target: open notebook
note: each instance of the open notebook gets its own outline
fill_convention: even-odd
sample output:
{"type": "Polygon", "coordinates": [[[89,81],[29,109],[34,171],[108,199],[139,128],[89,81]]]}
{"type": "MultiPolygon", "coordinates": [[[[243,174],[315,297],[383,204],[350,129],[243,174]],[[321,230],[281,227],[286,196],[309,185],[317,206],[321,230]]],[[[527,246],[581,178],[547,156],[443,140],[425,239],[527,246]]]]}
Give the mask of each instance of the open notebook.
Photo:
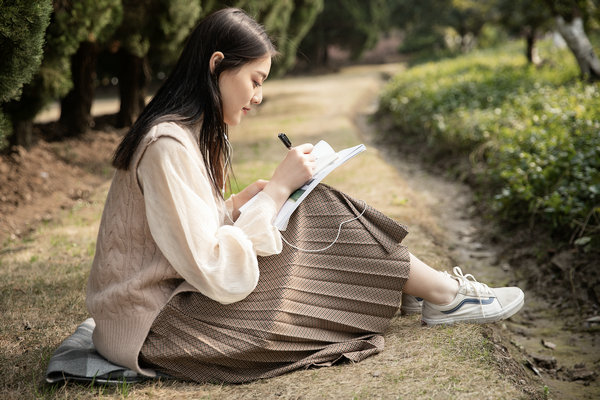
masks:
{"type": "MultiPolygon", "coordinates": [[[[356,155],[366,150],[366,147],[362,144],[336,152],[327,142],[320,140],[314,147],[312,153],[316,159],[316,168],[312,178],[290,196],[279,211],[274,221],[274,225],[281,231],[285,231],[290,217],[299,205],[318,184],[330,173],[335,169],[356,155]]],[[[251,200],[239,209],[242,213],[245,207],[251,204],[251,200]]]]}

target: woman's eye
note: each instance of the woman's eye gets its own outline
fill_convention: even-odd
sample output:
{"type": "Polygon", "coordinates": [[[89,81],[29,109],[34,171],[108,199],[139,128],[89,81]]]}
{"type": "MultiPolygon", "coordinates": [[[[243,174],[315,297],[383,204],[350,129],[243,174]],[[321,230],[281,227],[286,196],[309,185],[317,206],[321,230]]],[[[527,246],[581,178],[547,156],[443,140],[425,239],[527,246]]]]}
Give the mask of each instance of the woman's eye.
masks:
{"type": "Polygon", "coordinates": [[[254,80],[253,84],[255,88],[260,87],[261,85],[259,82],[255,81],[254,80]]]}

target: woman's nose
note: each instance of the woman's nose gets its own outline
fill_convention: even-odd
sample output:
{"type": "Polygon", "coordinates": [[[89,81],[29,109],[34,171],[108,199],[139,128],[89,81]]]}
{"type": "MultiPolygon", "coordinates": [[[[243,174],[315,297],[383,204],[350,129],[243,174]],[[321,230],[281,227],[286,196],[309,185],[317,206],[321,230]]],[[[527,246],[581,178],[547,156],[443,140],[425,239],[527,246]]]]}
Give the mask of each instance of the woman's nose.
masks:
{"type": "Polygon", "coordinates": [[[262,101],[262,90],[260,90],[256,92],[252,98],[252,102],[255,104],[260,104],[262,101]]]}

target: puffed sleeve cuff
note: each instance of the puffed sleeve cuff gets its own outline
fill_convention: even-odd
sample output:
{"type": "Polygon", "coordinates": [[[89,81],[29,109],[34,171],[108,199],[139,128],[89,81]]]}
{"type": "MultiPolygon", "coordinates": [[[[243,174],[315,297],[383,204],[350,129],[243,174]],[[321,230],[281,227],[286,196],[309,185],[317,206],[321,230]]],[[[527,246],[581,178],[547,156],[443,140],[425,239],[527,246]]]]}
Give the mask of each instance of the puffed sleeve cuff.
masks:
{"type": "Polygon", "coordinates": [[[253,244],[254,249],[257,255],[266,256],[280,253],[282,249],[282,243],[279,230],[272,223],[278,210],[274,201],[269,195],[263,192],[259,192],[251,204],[247,206],[233,225],[243,230],[253,244]]]}

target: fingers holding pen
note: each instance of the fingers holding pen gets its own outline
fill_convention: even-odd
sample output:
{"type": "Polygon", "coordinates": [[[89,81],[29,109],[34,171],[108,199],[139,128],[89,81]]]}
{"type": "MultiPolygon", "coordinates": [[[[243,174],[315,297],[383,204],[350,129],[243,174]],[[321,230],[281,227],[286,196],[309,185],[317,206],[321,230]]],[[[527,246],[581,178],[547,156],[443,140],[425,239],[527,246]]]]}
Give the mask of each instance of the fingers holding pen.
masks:
{"type": "Polygon", "coordinates": [[[279,208],[284,203],[291,193],[300,187],[312,178],[316,164],[314,155],[311,154],[313,148],[312,144],[307,143],[290,148],[283,160],[275,170],[271,179],[264,189],[267,194],[274,198],[279,208]]]}
{"type": "Polygon", "coordinates": [[[291,152],[298,157],[303,158],[303,164],[311,170],[311,177],[315,169],[315,162],[316,160],[312,153],[314,146],[310,143],[305,143],[295,147],[292,147],[292,143],[285,133],[279,133],[278,137],[287,148],[291,152]]]}
{"type": "Polygon", "coordinates": [[[270,181],[274,184],[279,185],[289,191],[288,195],[301,186],[312,177],[315,166],[315,160],[314,155],[310,154],[313,148],[312,144],[302,144],[302,145],[291,147],[283,160],[276,169],[270,181]]]}
{"type": "Polygon", "coordinates": [[[306,143],[293,147],[290,148],[290,151],[294,151],[293,150],[301,152],[303,154],[310,154],[312,151],[314,147],[311,143],[306,143]]]}
{"type": "Polygon", "coordinates": [[[305,172],[305,180],[309,180],[312,176],[315,170],[316,162],[315,156],[312,153],[313,145],[309,143],[306,143],[290,148],[288,156],[296,159],[300,169],[300,173],[305,172]]]}

